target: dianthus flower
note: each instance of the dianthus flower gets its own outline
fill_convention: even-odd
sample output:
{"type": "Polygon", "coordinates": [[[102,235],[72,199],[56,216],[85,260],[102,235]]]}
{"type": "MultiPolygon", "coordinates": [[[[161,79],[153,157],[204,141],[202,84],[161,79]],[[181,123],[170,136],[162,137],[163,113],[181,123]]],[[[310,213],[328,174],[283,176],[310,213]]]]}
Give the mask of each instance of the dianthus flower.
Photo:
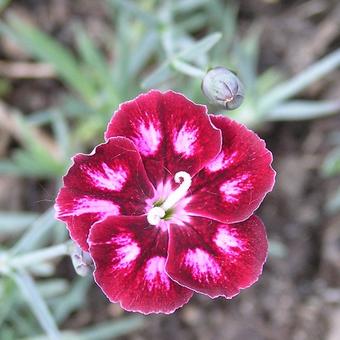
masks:
{"type": "Polygon", "coordinates": [[[206,106],[195,104],[182,95],[172,91],[162,92],[154,90],[122,104],[112,117],[105,134],[105,143],[97,146],[90,155],[80,154],[75,156],[56,200],[57,218],[66,223],[72,239],[85,251],[89,252],[95,264],[94,278],[111,302],[119,302],[124,309],[148,314],[153,312],[170,313],[185,304],[196,291],[214,298],[220,296],[231,298],[242,289],[250,286],[258,279],[267,255],[267,241],[264,226],[260,219],[252,214],[257,209],[264,197],[273,187],[275,173],[271,167],[272,156],[258,136],[244,126],[224,116],[208,115],[206,106]]]}

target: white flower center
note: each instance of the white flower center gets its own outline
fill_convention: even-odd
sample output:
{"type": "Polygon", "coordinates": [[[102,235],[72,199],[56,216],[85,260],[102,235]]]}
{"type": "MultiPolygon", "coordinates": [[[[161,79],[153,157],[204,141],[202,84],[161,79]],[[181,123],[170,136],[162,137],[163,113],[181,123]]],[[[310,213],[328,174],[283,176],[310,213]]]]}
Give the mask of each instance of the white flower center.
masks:
{"type": "Polygon", "coordinates": [[[148,222],[152,225],[157,225],[160,221],[166,214],[166,212],[179,202],[183,198],[186,196],[187,192],[191,185],[192,181],[190,175],[184,171],[180,171],[175,174],[174,179],[175,183],[180,183],[179,187],[169,195],[167,199],[163,202],[161,206],[157,206],[152,208],[148,213],[147,218],[148,222]]]}

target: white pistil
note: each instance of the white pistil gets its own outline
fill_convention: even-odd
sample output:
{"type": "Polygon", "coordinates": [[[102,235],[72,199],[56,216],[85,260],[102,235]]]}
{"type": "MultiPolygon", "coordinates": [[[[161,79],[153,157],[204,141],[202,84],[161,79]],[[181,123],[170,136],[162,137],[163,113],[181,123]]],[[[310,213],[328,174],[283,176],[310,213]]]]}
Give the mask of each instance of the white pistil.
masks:
{"type": "Polygon", "coordinates": [[[163,208],[159,207],[154,207],[148,212],[147,217],[147,219],[149,223],[149,224],[153,225],[157,225],[160,221],[165,215],[165,211],[163,208]]]}
{"type": "Polygon", "coordinates": [[[180,183],[179,187],[171,193],[164,203],[159,207],[153,207],[148,213],[147,218],[148,222],[152,225],[157,225],[160,221],[165,215],[168,210],[170,209],[183,198],[184,198],[187,192],[191,185],[192,181],[190,176],[186,171],[181,171],[176,173],[174,179],[176,183],[180,183]]]}
{"type": "Polygon", "coordinates": [[[182,171],[176,173],[174,179],[176,183],[180,183],[179,187],[174,191],[173,191],[162,205],[161,207],[166,211],[171,208],[186,195],[187,192],[191,185],[191,179],[190,175],[186,172],[182,171]]]}

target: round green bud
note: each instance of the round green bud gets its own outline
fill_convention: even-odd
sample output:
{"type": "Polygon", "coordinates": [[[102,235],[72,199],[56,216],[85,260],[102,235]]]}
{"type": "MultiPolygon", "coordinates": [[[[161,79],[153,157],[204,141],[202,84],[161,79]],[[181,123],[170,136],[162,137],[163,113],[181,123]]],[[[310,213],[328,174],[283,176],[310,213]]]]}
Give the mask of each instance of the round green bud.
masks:
{"type": "Polygon", "coordinates": [[[242,104],[244,97],[244,88],[240,80],[234,73],[223,67],[217,67],[210,69],[204,77],[201,86],[203,94],[207,97],[210,103],[218,106],[225,109],[229,110],[233,110],[237,108],[242,104]]]}

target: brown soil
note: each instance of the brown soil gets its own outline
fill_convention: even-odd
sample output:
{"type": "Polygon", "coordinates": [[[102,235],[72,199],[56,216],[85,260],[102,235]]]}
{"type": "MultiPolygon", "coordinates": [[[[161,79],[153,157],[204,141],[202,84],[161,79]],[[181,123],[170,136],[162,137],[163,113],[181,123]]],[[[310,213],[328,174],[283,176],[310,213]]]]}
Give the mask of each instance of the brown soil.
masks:
{"type": "MultiPolygon", "coordinates": [[[[324,179],[320,172],[320,166],[326,154],[331,148],[328,137],[332,132],[340,131],[340,115],[311,122],[287,123],[277,123],[266,126],[261,134],[274,154],[274,167],[277,172],[277,183],[273,192],[268,196],[257,214],[264,219],[273,249],[265,266],[263,274],[257,283],[231,300],[218,299],[214,300],[196,295],[189,304],[170,316],[155,315],[146,317],[146,328],[123,338],[134,340],[148,339],[177,340],[205,339],[228,340],[335,340],[340,338],[340,213],[331,215],[325,212],[325,203],[340,184],[340,178],[324,179]]],[[[261,69],[274,65],[287,72],[294,73],[302,69],[339,45],[340,37],[339,29],[340,9],[338,1],[241,1],[240,27],[246,27],[255,20],[265,26],[261,49],[261,69]]],[[[47,1],[31,0],[27,1],[13,1],[10,10],[20,13],[63,42],[72,47],[71,33],[67,24],[73,20],[80,20],[92,28],[95,35],[107,26],[104,8],[96,2],[85,0],[79,1],[53,0],[47,1]]],[[[0,180],[0,209],[42,211],[51,203],[40,201],[53,199],[52,184],[30,180],[15,180],[7,178],[0,180]]],[[[12,91],[4,98],[8,104],[18,107],[24,112],[40,109],[57,102],[65,90],[58,81],[50,80],[12,81],[12,91]]],[[[97,288],[93,286],[89,300],[64,326],[78,328],[111,318],[122,317],[125,313],[118,306],[109,304],[97,288]]],[[[326,98],[340,92],[339,70],[323,81],[317,83],[304,93],[305,98],[326,98]]],[[[26,55],[8,42],[1,41],[0,57],[9,60],[26,60],[26,55]]],[[[0,141],[0,155],[5,155],[16,143],[2,134],[0,141]]],[[[63,262],[64,267],[60,272],[71,272],[69,265],[63,262]]]]}

